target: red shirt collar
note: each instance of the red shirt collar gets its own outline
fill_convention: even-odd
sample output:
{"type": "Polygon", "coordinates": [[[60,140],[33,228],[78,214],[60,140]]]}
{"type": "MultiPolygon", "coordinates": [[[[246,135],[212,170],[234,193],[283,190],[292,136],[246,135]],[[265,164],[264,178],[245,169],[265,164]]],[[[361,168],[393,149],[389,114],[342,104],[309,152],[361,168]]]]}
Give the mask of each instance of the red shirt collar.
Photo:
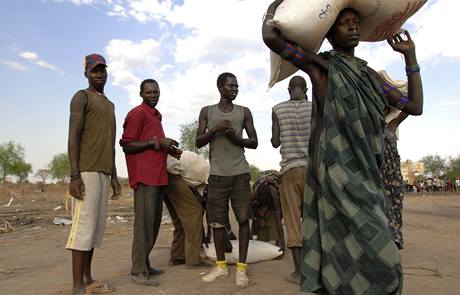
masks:
{"type": "Polygon", "coordinates": [[[144,102],[141,103],[141,108],[145,109],[147,111],[153,115],[154,116],[158,117],[161,122],[162,117],[161,113],[155,108],[153,108],[144,102]]]}

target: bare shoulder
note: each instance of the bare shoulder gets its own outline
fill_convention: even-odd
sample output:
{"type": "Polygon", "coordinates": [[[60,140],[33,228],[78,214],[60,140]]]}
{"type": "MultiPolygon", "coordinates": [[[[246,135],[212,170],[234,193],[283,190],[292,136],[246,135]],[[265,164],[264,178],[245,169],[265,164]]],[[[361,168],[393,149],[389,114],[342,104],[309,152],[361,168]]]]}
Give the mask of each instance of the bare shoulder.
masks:
{"type": "Polygon", "coordinates": [[[243,108],[244,112],[248,112],[251,113],[250,109],[249,108],[245,106],[240,106],[243,108]]]}
{"type": "Polygon", "coordinates": [[[200,111],[200,115],[203,114],[207,115],[209,107],[210,106],[204,106],[200,111]]]}
{"type": "Polygon", "coordinates": [[[199,118],[199,122],[203,122],[205,123],[207,119],[209,106],[204,106],[206,107],[202,107],[202,109],[200,111],[199,118]]]}
{"type": "Polygon", "coordinates": [[[252,114],[249,108],[244,106],[240,106],[243,110],[243,112],[245,117],[252,116],[252,114]]]}

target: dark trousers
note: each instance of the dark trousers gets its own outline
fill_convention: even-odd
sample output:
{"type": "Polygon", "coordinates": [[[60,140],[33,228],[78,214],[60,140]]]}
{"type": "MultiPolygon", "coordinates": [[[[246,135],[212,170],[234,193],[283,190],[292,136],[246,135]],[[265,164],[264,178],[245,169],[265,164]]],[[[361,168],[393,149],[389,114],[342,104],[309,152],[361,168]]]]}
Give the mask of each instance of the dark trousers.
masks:
{"type": "Polygon", "coordinates": [[[137,188],[134,192],[134,210],[135,214],[134,221],[133,242],[132,249],[132,274],[147,273],[150,266],[149,255],[156,241],[161,223],[164,191],[164,187],[149,186],[139,183],[137,188]]]}

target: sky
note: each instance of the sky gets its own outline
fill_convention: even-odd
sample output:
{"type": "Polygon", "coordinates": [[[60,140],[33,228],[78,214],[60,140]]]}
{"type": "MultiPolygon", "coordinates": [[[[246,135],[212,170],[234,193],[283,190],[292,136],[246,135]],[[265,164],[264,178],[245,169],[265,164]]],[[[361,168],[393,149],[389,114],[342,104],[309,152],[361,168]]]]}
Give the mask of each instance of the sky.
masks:
{"type": "MultiPolygon", "coordinates": [[[[83,60],[85,55],[97,52],[107,59],[109,78],[104,92],[116,105],[117,139],[121,137],[123,121],[129,110],[140,103],[139,90],[140,82],[148,77],[159,81],[161,92],[160,102],[157,107],[163,115],[163,126],[167,137],[178,139],[181,125],[196,121],[201,107],[219,102],[219,95],[215,82],[221,72],[231,72],[237,75],[240,91],[234,103],[250,107],[260,143],[256,150],[246,150],[247,161],[263,169],[279,169],[280,156],[278,150],[271,147],[271,107],[288,98],[287,85],[288,79],[277,84],[269,90],[270,64],[269,51],[262,41],[261,28],[262,17],[271,1],[259,0],[0,0],[0,144],[12,140],[24,146],[27,162],[31,163],[34,171],[45,168],[55,154],[66,152],[70,100],[75,92],[88,86],[83,73],[83,60]]],[[[423,116],[407,118],[400,127],[399,150],[402,160],[410,159],[415,161],[428,154],[437,154],[443,157],[460,155],[460,74],[460,40],[453,26],[460,10],[460,0],[429,0],[427,4],[403,26],[410,31],[415,43],[423,81],[425,102],[423,116]]],[[[368,61],[370,66],[377,70],[385,69],[393,79],[405,79],[404,59],[385,42],[361,43],[354,54],[368,61]]],[[[119,176],[127,177],[127,172],[123,152],[117,144],[117,165],[119,176]]],[[[308,80],[307,75],[297,72],[308,80]]],[[[328,49],[327,43],[322,50],[328,49]]]]}

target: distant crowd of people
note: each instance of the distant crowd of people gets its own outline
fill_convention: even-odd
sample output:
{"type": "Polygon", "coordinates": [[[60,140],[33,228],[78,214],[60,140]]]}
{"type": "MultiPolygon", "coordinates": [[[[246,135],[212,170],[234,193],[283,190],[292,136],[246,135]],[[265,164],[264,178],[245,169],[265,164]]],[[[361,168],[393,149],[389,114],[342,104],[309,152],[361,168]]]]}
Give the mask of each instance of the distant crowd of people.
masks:
{"type": "Polygon", "coordinates": [[[434,178],[428,178],[424,180],[419,180],[413,185],[406,185],[406,187],[409,191],[421,193],[420,192],[460,192],[460,176],[455,179],[450,179],[449,177],[443,178],[436,177],[434,178]]]}

